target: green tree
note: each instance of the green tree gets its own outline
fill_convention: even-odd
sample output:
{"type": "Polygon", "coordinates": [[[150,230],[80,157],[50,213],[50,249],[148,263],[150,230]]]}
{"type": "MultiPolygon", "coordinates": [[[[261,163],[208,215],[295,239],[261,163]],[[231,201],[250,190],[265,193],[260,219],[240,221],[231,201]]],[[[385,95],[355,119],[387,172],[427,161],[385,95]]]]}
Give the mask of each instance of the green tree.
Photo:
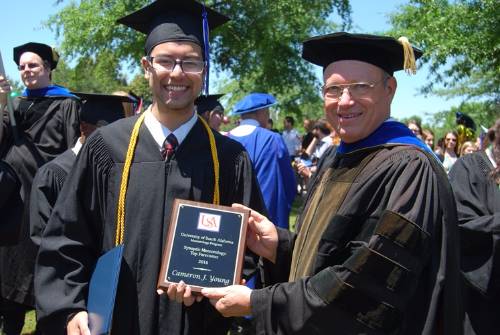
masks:
{"type": "MultiPolygon", "coordinates": [[[[307,115],[309,110],[321,110],[321,102],[319,86],[313,67],[300,58],[301,42],[309,36],[330,31],[337,26],[331,20],[332,14],[336,11],[341,19],[342,27],[349,27],[351,9],[348,0],[311,1],[295,0],[230,0],[226,1],[206,1],[207,4],[234,19],[212,33],[212,58],[216,70],[227,75],[228,79],[211,90],[230,93],[230,104],[249,91],[264,91],[274,94],[278,97],[280,110],[298,116],[307,115]]],[[[131,63],[131,72],[135,73],[139,65],[138,61],[143,54],[144,36],[116,23],[116,19],[145,5],[149,0],[82,0],[78,3],[72,1],[58,13],[50,18],[47,23],[62,40],[62,48],[65,54],[73,58],[90,57],[110,49],[116,58],[116,64],[131,63]]]]}
{"type": "Polygon", "coordinates": [[[393,27],[391,34],[398,36],[404,35],[424,50],[423,63],[428,64],[430,69],[430,80],[422,89],[423,94],[435,94],[447,97],[455,97],[474,98],[478,100],[500,103],[500,25],[498,21],[500,14],[499,0],[410,0],[407,5],[400,7],[398,11],[391,16],[393,27]]]}
{"type": "Polygon", "coordinates": [[[69,88],[70,90],[78,92],[93,92],[110,94],[114,91],[125,89],[127,88],[127,83],[123,74],[120,73],[117,64],[116,59],[112,52],[106,51],[102,51],[94,57],[90,56],[84,56],[79,58],[75,67],[71,68],[62,58],[53,74],[53,79],[55,83],[69,88]]]}

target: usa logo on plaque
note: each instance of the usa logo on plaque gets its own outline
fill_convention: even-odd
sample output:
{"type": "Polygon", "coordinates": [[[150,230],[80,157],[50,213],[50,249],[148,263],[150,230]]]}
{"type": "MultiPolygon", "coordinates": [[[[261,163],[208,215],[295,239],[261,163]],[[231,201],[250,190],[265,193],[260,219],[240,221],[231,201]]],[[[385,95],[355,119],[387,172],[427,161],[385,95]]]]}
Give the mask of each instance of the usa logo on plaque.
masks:
{"type": "Polygon", "coordinates": [[[202,213],[199,214],[198,224],[197,228],[200,230],[203,230],[215,232],[219,232],[220,228],[220,226],[221,216],[202,212],[202,213]]]}

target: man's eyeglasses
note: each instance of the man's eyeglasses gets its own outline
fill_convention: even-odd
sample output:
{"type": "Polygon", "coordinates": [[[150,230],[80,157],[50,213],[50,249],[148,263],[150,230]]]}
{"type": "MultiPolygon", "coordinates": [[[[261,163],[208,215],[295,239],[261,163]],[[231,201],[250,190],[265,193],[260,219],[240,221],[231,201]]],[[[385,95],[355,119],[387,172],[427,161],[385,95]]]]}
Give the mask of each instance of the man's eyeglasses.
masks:
{"type": "Polygon", "coordinates": [[[323,95],[324,99],[335,101],[339,100],[345,89],[347,89],[351,97],[354,99],[367,97],[375,86],[385,80],[380,80],[380,81],[373,83],[360,82],[347,84],[335,84],[327,85],[323,86],[323,95]]]}
{"type": "Polygon", "coordinates": [[[174,59],[166,57],[154,57],[148,56],[147,59],[154,69],[161,71],[172,72],[175,68],[175,66],[180,65],[181,69],[184,73],[198,74],[202,72],[205,66],[205,62],[200,60],[186,60],[174,59]]]}
{"type": "Polygon", "coordinates": [[[21,71],[25,70],[27,68],[31,70],[41,67],[43,65],[36,63],[27,63],[25,64],[21,64],[18,66],[18,70],[21,71]]]}

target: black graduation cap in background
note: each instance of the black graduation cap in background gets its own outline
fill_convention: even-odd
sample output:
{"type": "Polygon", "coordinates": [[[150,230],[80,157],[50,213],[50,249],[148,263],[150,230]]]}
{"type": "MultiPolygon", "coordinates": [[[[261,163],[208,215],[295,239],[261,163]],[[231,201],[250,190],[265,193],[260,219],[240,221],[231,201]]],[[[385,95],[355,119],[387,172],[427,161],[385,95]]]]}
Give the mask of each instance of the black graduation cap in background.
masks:
{"type": "Polygon", "coordinates": [[[215,94],[213,95],[207,95],[209,96],[202,95],[198,97],[195,101],[195,106],[196,104],[198,114],[203,114],[203,113],[208,111],[212,111],[217,108],[219,108],[222,113],[224,109],[220,102],[218,100],[225,94],[215,94]]]}
{"type": "Polygon", "coordinates": [[[412,47],[406,38],[402,37],[398,40],[392,37],[363,34],[352,34],[344,32],[337,32],[331,34],[310,38],[303,43],[303,48],[302,57],[308,61],[324,68],[333,62],[344,60],[357,60],[372,64],[381,68],[391,75],[396,71],[404,69],[408,72],[416,73],[415,60],[422,56],[422,51],[414,47],[412,47]]]}
{"type": "MultiPolygon", "coordinates": [[[[203,17],[204,5],[192,0],[158,0],[116,21],[133,29],[148,35],[146,40],[145,51],[147,56],[157,44],[171,41],[189,41],[199,45],[203,48],[205,44],[203,33],[203,17]]],[[[208,7],[205,7],[207,15],[209,29],[212,30],[228,21],[229,18],[208,7]]]]}
{"type": "Polygon", "coordinates": [[[30,42],[25,44],[18,46],[13,49],[13,58],[16,64],[19,66],[20,59],[22,54],[26,52],[32,52],[40,56],[43,60],[49,62],[51,70],[54,70],[57,66],[58,61],[59,57],[58,53],[53,48],[48,45],[34,42],[30,42]]]}
{"type": "Polygon", "coordinates": [[[127,96],[86,93],[75,92],[74,94],[78,96],[83,102],[80,118],[82,121],[99,126],[103,126],[125,117],[125,113],[123,103],[133,103],[136,101],[132,98],[127,96]]]}
{"type": "Polygon", "coordinates": [[[475,123],[471,117],[461,112],[456,112],[456,124],[465,126],[465,127],[474,130],[472,131],[476,131],[476,127],[475,123]]]}

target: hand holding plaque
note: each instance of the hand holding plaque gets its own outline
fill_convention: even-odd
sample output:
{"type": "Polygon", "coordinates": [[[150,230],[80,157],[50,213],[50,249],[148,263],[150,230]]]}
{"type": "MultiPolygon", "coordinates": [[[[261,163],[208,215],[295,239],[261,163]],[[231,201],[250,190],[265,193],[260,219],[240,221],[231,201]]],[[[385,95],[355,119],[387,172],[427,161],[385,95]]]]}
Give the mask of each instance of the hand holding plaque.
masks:
{"type": "Polygon", "coordinates": [[[165,292],[170,284],[182,282],[190,286],[192,291],[200,292],[202,288],[227,286],[240,283],[245,247],[245,241],[249,211],[244,209],[228,207],[177,199],[174,203],[171,220],[163,254],[162,264],[157,287],[165,292]]]}

